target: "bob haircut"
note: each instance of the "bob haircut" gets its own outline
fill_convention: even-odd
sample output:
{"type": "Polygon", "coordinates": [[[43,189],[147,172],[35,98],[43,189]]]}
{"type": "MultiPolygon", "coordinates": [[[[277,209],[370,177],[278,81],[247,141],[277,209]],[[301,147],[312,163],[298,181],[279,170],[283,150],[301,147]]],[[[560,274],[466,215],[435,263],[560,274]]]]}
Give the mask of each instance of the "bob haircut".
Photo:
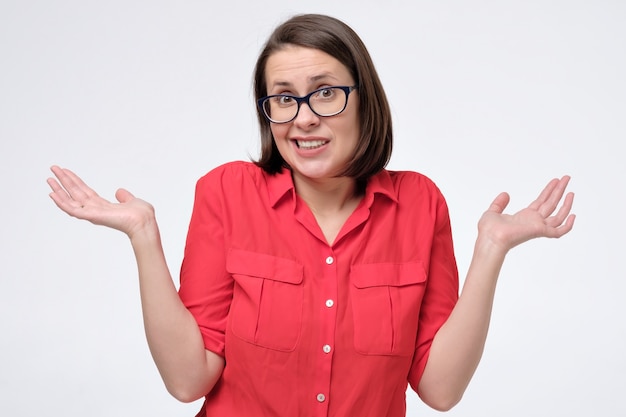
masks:
{"type": "MultiPolygon", "coordinates": [[[[269,38],[257,60],[254,77],[254,91],[256,101],[268,95],[265,73],[267,60],[274,53],[289,45],[316,49],[326,53],[341,62],[349,71],[355,81],[359,99],[359,111],[360,133],[356,148],[344,171],[340,175],[354,178],[363,185],[372,176],[383,170],[391,158],[392,144],[392,125],[390,108],[383,88],[368,51],[360,38],[348,25],[337,19],[328,16],[316,14],[295,15],[277,27],[269,38]]],[[[261,109],[257,105],[257,114],[260,126],[261,140],[261,156],[254,163],[269,173],[278,173],[284,167],[288,167],[276,147],[270,128],[270,123],[265,117],[261,109]]]]}

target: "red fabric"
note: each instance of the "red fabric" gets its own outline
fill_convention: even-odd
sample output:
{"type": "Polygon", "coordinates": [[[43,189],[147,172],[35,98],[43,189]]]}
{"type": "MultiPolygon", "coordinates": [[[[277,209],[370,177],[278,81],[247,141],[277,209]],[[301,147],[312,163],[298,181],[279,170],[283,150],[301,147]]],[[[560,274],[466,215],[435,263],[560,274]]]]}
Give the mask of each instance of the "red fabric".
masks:
{"type": "Polygon", "coordinates": [[[405,394],[408,382],[416,389],[423,371],[433,337],[449,315],[458,298],[458,278],[447,206],[439,190],[429,179],[417,173],[382,171],[368,182],[364,198],[343,227],[333,245],[328,245],[310,210],[296,194],[289,170],[271,176],[249,162],[234,162],[216,168],[198,181],[181,274],[180,297],[198,322],[207,349],[224,356],[227,362],[221,379],[208,396],[199,415],[230,417],[270,416],[405,417],[405,394]]]}

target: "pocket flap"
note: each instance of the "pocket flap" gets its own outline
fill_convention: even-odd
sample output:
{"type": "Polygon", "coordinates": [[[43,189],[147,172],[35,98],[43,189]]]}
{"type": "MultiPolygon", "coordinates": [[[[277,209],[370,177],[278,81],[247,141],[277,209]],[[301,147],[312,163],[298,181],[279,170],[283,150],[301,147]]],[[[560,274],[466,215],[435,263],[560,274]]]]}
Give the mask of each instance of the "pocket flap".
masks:
{"type": "Polygon", "coordinates": [[[382,286],[403,286],[426,282],[426,273],[422,261],[414,261],[416,262],[398,263],[383,263],[363,264],[353,265],[351,268],[351,279],[354,286],[358,288],[362,288],[382,286]]]}
{"type": "Polygon", "coordinates": [[[300,284],[303,279],[303,266],[295,261],[266,254],[231,248],[227,254],[226,268],[229,273],[245,275],[294,284],[300,284]]]}

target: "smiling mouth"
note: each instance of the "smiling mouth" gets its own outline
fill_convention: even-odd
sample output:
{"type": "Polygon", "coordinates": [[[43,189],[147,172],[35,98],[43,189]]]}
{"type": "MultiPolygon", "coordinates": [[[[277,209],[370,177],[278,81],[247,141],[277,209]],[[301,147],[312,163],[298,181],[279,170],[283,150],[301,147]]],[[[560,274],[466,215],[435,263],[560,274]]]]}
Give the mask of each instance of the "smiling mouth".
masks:
{"type": "Polygon", "coordinates": [[[301,149],[315,149],[320,147],[328,143],[330,141],[322,140],[315,140],[301,141],[297,140],[296,143],[298,148],[301,149]]]}

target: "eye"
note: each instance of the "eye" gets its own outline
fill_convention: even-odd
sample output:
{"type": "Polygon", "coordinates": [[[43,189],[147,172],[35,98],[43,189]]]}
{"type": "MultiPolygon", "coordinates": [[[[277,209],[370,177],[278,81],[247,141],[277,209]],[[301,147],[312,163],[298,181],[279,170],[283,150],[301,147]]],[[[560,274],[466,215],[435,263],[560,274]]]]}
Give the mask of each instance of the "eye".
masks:
{"type": "Polygon", "coordinates": [[[287,106],[291,105],[296,101],[290,96],[284,95],[281,95],[273,97],[273,101],[277,103],[278,105],[283,106],[287,106]]]}
{"type": "Polygon", "coordinates": [[[316,98],[321,99],[326,99],[324,100],[332,99],[335,94],[335,92],[333,88],[324,88],[319,90],[317,90],[319,91],[315,94],[316,98]]]}

